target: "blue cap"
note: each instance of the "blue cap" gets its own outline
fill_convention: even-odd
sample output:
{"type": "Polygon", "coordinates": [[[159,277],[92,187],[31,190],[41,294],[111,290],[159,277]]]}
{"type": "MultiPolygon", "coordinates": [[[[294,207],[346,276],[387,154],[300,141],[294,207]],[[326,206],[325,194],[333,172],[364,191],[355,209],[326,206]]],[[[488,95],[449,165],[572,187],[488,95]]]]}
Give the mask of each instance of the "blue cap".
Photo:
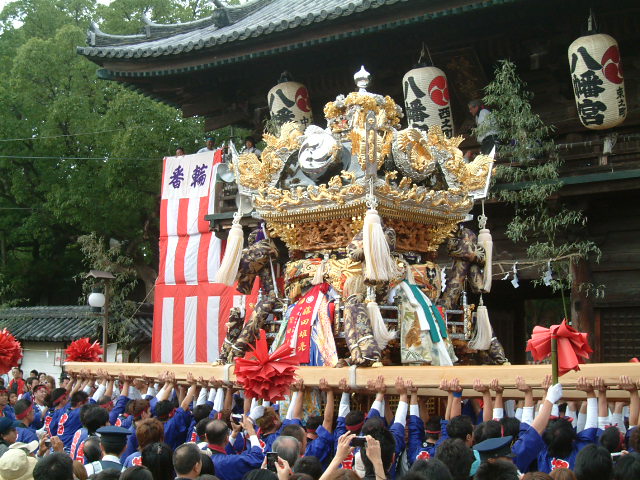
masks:
{"type": "Polygon", "coordinates": [[[15,428],[13,419],[6,417],[0,417],[0,434],[4,434],[15,428]]]}
{"type": "Polygon", "coordinates": [[[114,426],[105,426],[97,429],[96,432],[101,436],[109,437],[110,436],[126,436],[132,434],[130,430],[122,427],[114,426]]]}
{"type": "Polygon", "coordinates": [[[504,437],[492,438],[487,439],[473,446],[474,450],[478,451],[483,462],[490,458],[495,458],[504,457],[511,458],[515,457],[511,449],[512,436],[509,435],[504,437]]]}

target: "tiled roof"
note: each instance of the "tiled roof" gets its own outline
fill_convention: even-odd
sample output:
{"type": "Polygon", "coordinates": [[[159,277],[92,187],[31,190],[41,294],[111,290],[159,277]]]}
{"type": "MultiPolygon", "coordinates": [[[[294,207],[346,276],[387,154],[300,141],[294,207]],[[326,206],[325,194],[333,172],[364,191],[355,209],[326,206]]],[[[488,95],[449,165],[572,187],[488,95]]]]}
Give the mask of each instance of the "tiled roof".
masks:
{"type": "MultiPolygon", "coordinates": [[[[89,306],[37,306],[39,307],[0,308],[0,329],[7,328],[19,341],[37,341],[68,342],[84,337],[98,339],[102,323],[102,317],[92,312],[89,306]]],[[[143,342],[150,342],[153,320],[151,315],[140,315],[131,320],[132,334],[136,340],[143,342]]]]}
{"type": "MultiPolygon", "coordinates": [[[[93,58],[133,59],[140,58],[151,58],[169,55],[183,54],[259,37],[264,37],[286,31],[347,18],[371,10],[399,4],[407,4],[415,0],[254,0],[240,7],[228,7],[216,9],[211,17],[183,24],[161,25],[153,23],[145,18],[146,25],[142,33],[137,35],[110,35],[100,31],[97,25],[93,24],[88,35],[89,47],[78,47],[78,53],[93,58]]],[[[514,0],[485,0],[476,2],[470,1],[465,4],[443,9],[441,2],[434,5],[434,11],[425,16],[424,20],[449,15],[463,13],[488,6],[510,2],[514,0]]],[[[345,32],[359,29],[359,23],[355,22],[351,25],[345,26],[345,32]]]]}

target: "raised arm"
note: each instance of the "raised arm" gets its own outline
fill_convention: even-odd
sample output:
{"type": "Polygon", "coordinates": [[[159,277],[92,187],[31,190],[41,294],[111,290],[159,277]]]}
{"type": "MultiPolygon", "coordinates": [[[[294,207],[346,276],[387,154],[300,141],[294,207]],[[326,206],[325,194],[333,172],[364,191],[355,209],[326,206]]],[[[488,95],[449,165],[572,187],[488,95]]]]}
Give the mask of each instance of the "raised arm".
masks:
{"type": "Polygon", "coordinates": [[[638,419],[640,412],[640,397],[638,393],[638,385],[636,382],[632,381],[630,377],[626,376],[620,376],[620,388],[625,390],[629,392],[630,397],[629,402],[629,428],[631,428],[638,425],[638,419]]]}
{"type": "Polygon", "coordinates": [[[325,392],[326,397],[326,401],[325,405],[323,422],[322,426],[329,432],[333,432],[334,399],[334,394],[333,390],[329,385],[325,378],[321,378],[319,382],[319,387],[321,391],[325,392]]]}
{"type": "Polygon", "coordinates": [[[492,380],[490,386],[491,389],[495,394],[493,406],[492,418],[498,420],[502,419],[505,415],[504,408],[503,395],[504,387],[501,386],[497,378],[492,380]]]}
{"type": "Polygon", "coordinates": [[[188,411],[191,403],[194,398],[196,391],[197,387],[197,383],[190,371],[187,375],[187,383],[190,385],[180,405],[183,410],[188,411]]]}
{"type": "Polygon", "coordinates": [[[530,425],[532,424],[534,417],[533,411],[535,407],[534,406],[534,401],[532,389],[526,382],[523,377],[517,375],[516,380],[516,388],[520,391],[524,393],[524,403],[523,407],[522,412],[521,422],[530,425]]]}
{"type": "Polygon", "coordinates": [[[491,395],[490,387],[482,382],[478,379],[475,379],[473,387],[476,392],[482,393],[483,399],[483,422],[487,421],[492,420],[493,416],[493,403],[491,395]]]}
{"type": "Polygon", "coordinates": [[[606,394],[607,388],[602,378],[596,377],[593,382],[594,387],[596,394],[598,405],[598,428],[603,430],[610,424],[609,417],[609,412],[607,398],[606,394]]]}
{"type": "Polygon", "coordinates": [[[452,396],[452,402],[450,414],[450,419],[461,415],[462,407],[462,396],[463,388],[461,387],[457,378],[453,378],[449,383],[449,388],[451,392],[452,396]]]}
{"type": "Polygon", "coordinates": [[[548,424],[553,406],[555,404],[562,398],[562,385],[559,383],[550,386],[547,391],[545,399],[543,402],[538,414],[531,424],[531,427],[535,429],[541,437],[548,424]]]}

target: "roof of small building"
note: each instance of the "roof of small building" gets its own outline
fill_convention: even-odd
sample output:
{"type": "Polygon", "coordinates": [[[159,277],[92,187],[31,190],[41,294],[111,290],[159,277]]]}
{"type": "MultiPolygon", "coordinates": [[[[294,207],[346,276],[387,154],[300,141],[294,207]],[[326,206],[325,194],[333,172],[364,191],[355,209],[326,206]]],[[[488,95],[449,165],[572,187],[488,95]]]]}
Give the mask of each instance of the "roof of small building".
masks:
{"type": "MultiPolygon", "coordinates": [[[[5,328],[21,341],[69,342],[85,337],[99,340],[102,322],[102,316],[93,312],[89,306],[37,306],[35,307],[20,307],[0,309],[0,330],[5,328]]],[[[131,334],[138,342],[149,342],[151,338],[153,319],[149,313],[145,312],[130,320],[131,328],[131,334]]]]}
{"type": "MultiPolygon", "coordinates": [[[[191,22],[167,25],[157,24],[146,18],[142,33],[134,35],[111,35],[101,31],[94,22],[88,33],[88,47],[78,47],[78,53],[95,59],[104,58],[120,59],[155,58],[168,55],[185,54],[199,50],[210,49],[251,39],[264,38],[314,25],[329,24],[342,19],[346,20],[368,11],[380,9],[381,22],[392,27],[399,27],[409,20],[384,17],[382,10],[395,5],[414,3],[415,0],[299,0],[253,0],[242,6],[217,8],[210,17],[191,22]]],[[[433,9],[428,13],[416,12],[416,20],[422,21],[449,15],[464,13],[489,6],[510,3],[515,0],[456,1],[452,7],[445,7],[442,2],[422,2],[423,5],[433,3],[433,9]]],[[[368,33],[358,22],[352,21],[343,25],[340,32],[334,32],[339,39],[349,31],[368,33]]],[[[381,25],[375,25],[368,28],[379,29],[381,25]]]]}

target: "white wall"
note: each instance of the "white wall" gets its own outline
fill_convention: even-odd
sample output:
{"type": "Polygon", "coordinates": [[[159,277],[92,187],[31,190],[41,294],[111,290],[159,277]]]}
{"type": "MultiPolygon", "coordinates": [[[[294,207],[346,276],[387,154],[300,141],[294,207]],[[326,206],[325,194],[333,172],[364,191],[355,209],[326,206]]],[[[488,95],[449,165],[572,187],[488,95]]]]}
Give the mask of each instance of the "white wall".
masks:
{"type": "Polygon", "coordinates": [[[62,342],[23,342],[23,357],[21,367],[24,373],[24,378],[29,377],[29,371],[35,369],[39,372],[45,372],[55,378],[57,382],[62,370],[60,366],[60,358],[56,359],[56,350],[63,352],[66,345],[62,342]],[[54,366],[54,362],[58,364],[54,366]]]}

